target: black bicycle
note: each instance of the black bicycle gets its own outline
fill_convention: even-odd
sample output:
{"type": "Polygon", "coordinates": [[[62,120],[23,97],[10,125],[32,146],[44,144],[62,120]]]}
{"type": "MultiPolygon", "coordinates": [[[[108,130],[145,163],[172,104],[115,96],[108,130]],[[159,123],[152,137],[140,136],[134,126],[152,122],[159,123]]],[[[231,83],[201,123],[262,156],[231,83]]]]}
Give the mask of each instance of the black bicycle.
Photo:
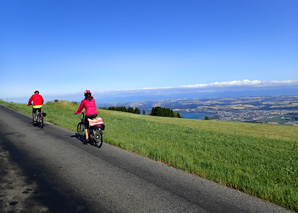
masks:
{"type": "MultiPolygon", "coordinates": [[[[89,136],[89,142],[90,144],[99,148],[102,146],[103,142],[103,134],[102,130],[104,130],[105,126],[102,122],[99,124],[92,125],[89,121],[89,130],[88,128],[89,136]]],[[[85,114],[83,111],[82,114],[83,116],[81,120],[77,125],[77,132],[78,138],[82,141],[84,140],[85,136],[85,118],[86,120],[85,114]]]]}
{"type": "Polygon", "coordinates": [[[40,112],[38,112],[36,116],[36,123],[38,127],[43,128],[44,124],[44,121],[43,120],[46,115],[46,113],[40,112]]]}

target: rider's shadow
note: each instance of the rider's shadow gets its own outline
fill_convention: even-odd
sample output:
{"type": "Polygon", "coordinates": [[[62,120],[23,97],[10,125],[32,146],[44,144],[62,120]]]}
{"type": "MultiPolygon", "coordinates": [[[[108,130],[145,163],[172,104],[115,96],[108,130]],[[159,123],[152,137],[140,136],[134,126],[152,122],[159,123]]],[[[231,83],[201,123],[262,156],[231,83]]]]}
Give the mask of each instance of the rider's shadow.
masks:
{"type": "Polygon", "coordinates": [[[77,138],[79,141],[80,139],[77,133],[74,133],[76,134],[69,136],[72,138],[77,138]]]}
{"type": "Polygon", "coordinates": [[[75,134],[70,136],[72,138],[76,138],[79,142],[83,142],[82,141],[77,133],[73,133],[75,134]]]}
{"type": "MultiPolygon", "coordinates": [[[[37,123],[34,124],[31,120],[30,122],[27,123],[31,125],[34,127],[38,127],[37,123]]],[[[47,125],[44,123],[43,126],[44,127],[47,125]]]]}

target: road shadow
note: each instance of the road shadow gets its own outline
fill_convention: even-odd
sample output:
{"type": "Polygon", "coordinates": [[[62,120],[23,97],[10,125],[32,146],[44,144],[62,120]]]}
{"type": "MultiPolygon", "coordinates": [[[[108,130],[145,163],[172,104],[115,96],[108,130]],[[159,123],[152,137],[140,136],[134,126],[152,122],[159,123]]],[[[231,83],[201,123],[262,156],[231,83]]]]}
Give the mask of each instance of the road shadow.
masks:
{"type": "MultiPolygon", "coordinates": [[[[9,158],[8,162],[14,163],[18,168],[19,173],[11,173],[17,175],[21,175],[21,177],[13,177],[15,179],[21,179],[25,182],[21,186],[25,189],[20,191],[18,185],[12,181],[12,176],[10,180],[6,180],[2,177],[5,174],[1,174],[0,179],[3,181],[9,181],[9,189],[13,193],[30,194],[26,200],[22,202],[12,199],[9,203],[10,209],[14,210],[23,209],[27,212],[32,212],[33,208],[37,212],[97,212],[90,206],[88,206],[87,201],[70,188],[60,183],[56,178],[56,174],[48,170],[41,164],[27,155],[7,140],[0,140],[0,144],[3,150],[9,152],[9,158]],[[32,188],[33,182],[34,184],[34,188],[32,188]]],[[[1,204],[5,205],[0,202],[0,209],[2,208],[1,204]]],[[[2,194],[0,199],[4,199],[2,194]]],[[[106,210],[102,209],[104,213],[106,210]]]]}

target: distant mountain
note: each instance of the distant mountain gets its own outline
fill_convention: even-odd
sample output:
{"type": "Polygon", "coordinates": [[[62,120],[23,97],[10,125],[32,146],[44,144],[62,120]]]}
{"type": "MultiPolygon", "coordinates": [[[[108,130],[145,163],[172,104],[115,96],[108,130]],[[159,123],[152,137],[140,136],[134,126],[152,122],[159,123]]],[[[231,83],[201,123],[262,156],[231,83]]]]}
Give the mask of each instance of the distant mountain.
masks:
{"type": "MultiPolygon", "coordinates": [[[[298,81],[261,81],[253,80],[255,81],[244,80],[242,81],[218,82],[207,84],[203,84],[189,85],[174,87],[151,88],[110,91],[101,91],[103,92],[91,91],[98,104],[118,103],[125,102],[135,102],[146,101],[187,99],[198,98],[220,98],[231,97],[254,96],[266,96],[289,95],[298,95],[298,81]]],[[[81,101],[83,97],[83,93],[78,93],[74,94],[69,94],[61,96],[44,96],[46,100],[62,99],[72,101],[81,101]]],[[[27,102],[27,99],[19,99],[15,102],[27,102]]]]}
{"type": "Polygon", "coordinates": [[[94,96],[98,99],[98,103],[117,102],[126,102],[149,101],[176,99],[203,98],[220,98],[231,97],[254,96],[266,96],[289,95],[298,95],[298,81],[271,82],[249,81],[236,81],[232,82],[224,82],[220,83],[204,84],[184,86],[179,87],[159,88],[153,88],[134,90],[123,90],[106,92],[102,92],[94,93],[94,96]]]}

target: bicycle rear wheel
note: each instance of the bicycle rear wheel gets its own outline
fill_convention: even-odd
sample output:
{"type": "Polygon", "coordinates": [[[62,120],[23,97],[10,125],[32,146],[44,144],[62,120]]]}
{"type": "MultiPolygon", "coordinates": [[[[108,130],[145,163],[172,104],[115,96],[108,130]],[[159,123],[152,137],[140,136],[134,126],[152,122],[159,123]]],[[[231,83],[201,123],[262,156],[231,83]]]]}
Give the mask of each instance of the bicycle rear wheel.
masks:
{"type": "Polygon", "coordinates": [[[98,127],[97,127],[93,129],[93,138],[95,142],[95,146],[99,148],[102,146],[103,140],[103,136],[102,131],[101,133],[98,127]]]}
{"type": "Polygon", "coordinates": [[[85,133],[84,129],[84,125],[81,121],[79,124],[78,122],[77,129],[77,134],[78,138],[82,141],[84,140],[85,133]]]}
{"type": "Polygon", "coordinates": [[[41,116],[40,118],[40,113],[38,113],[36,117],[36,122],[38,127],[42,128],[43,126],[43,122],[41,116]]]}
{"type": "Polygon", "coordinates": [[[43,128],[43,118],[40,118],[39,121],[39,127],[42,128],[43,128]]]}

